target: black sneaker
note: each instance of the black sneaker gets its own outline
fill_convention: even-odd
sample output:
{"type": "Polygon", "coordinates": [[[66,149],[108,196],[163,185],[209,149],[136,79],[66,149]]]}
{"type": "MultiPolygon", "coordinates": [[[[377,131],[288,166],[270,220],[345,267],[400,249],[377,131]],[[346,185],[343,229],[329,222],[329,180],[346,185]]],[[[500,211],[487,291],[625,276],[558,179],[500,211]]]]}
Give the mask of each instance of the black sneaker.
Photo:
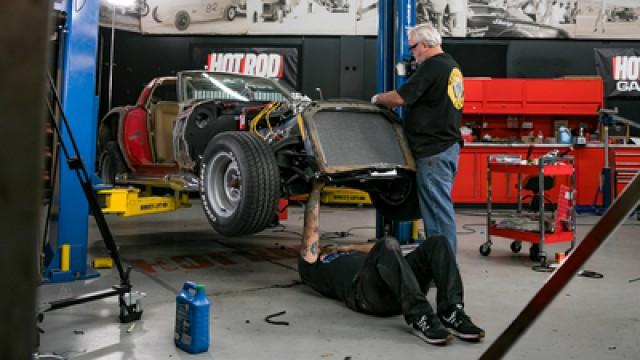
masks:
{"type": "Polygon", "coordinates": [[[452,334],[461,339],[466,340],[479,340],[485,336],[484,330],[474,325],[468,315],[464,311],[462,305],[457,305],[448,315],[440,315],[440,319],[442,323],[452,334]]]}
{"type": "Polygon", "coordinates": [[[424,315],[415,321],[409,324],[412,333],[428,343],[438,345],[443,345],[452,339],[451,334],[443,327],[441,323],[435,315],[430,316],[424,315]]]}

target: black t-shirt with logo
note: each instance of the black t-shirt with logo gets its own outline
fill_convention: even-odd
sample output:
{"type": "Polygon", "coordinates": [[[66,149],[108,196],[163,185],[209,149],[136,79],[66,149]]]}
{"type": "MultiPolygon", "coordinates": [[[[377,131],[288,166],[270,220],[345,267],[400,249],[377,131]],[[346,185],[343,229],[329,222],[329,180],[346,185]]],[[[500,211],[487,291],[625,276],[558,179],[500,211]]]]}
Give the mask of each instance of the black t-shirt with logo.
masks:
{"type": "Polygon", "coordinates": [[[307,263],[302,257],[299,257],[298,266],[298,271],[302,281],[304,283],[320,293],[326,296],[344,301],[348,307],[357,310],[353,286],[353,283],[356,275],[362,268],[366,259],[367,254],[359,252],[339,252],[327,256],[322,259],[318,259],[315,263],[311,264],[307,263]]]}
{"type": "Polygon", "coordinates": [[[448,54],[442,53],[426,60],[419,65],[415,73],[397,91],[407,104],[407,115],[404,125],[405,132],[412,151],[416,159],[437,154],[445,150],[455,143],[463,144],[460,129],[464,96],[463,76],[456,61],[448,54]]]}

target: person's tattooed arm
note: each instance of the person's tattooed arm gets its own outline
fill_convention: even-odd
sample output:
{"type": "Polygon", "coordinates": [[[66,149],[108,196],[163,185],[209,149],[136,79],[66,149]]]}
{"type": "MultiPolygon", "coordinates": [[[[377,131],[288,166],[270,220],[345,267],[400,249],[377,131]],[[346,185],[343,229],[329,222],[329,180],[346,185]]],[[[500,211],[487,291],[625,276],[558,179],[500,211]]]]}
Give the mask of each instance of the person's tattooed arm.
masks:
{"type": "Polygon", "coordinates": [[[312,189],[306,204],[304,216],[304,224],[302,244],[300,254],[307,263],[315,263],[319,256],[320,251],[319,242],[319,219],[320,193],[325,184],[321,182],[313,182],[312,189]]]}

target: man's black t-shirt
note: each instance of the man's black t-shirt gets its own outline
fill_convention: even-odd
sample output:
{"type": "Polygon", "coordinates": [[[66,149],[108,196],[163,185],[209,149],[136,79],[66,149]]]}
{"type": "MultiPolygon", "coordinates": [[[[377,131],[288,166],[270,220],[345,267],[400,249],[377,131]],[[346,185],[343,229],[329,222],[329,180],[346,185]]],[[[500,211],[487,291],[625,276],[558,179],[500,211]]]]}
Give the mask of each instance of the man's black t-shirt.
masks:
{"type": "Polygon", "coordinates": [[[298,263],[298,271],[303,282],[304,283],[320,293],[326,296],[344,301],[349,308],[357,310],[354,294],[353,282],[356,275],[364,265],[366,257],[366,253],[356,252],[342,252],[329,255],[322,260],[318,259],[315,263],[311,264],[308,263],[300,257],[298,263]]]}
{"type": "Polygon", "coordinates": [[[426,60],[418,66],[417,70],[397,92],[405,101],[407,105],[407,116],[404,126],[406,135],[415,158],[417,159],[438,154],[457,142],[462,144],[460,130],[462,111],[464,99],[463,77],[458,65],[449,54],[443,53],[426,60]]]}

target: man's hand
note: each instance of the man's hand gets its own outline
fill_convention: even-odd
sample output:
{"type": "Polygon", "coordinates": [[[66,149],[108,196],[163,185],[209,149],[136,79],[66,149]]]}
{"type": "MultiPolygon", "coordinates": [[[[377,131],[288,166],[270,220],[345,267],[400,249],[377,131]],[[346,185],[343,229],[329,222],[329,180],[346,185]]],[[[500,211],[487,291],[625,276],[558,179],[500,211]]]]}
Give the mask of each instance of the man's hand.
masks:
{"type": "Polygon", "coordinates": [[[405,104],[405,100],[399,95],[397,91],[393,90],[385,93],[375,94],[371,99],[371,104],[382,105],[389,108],[394,108],[405,104]]]}

